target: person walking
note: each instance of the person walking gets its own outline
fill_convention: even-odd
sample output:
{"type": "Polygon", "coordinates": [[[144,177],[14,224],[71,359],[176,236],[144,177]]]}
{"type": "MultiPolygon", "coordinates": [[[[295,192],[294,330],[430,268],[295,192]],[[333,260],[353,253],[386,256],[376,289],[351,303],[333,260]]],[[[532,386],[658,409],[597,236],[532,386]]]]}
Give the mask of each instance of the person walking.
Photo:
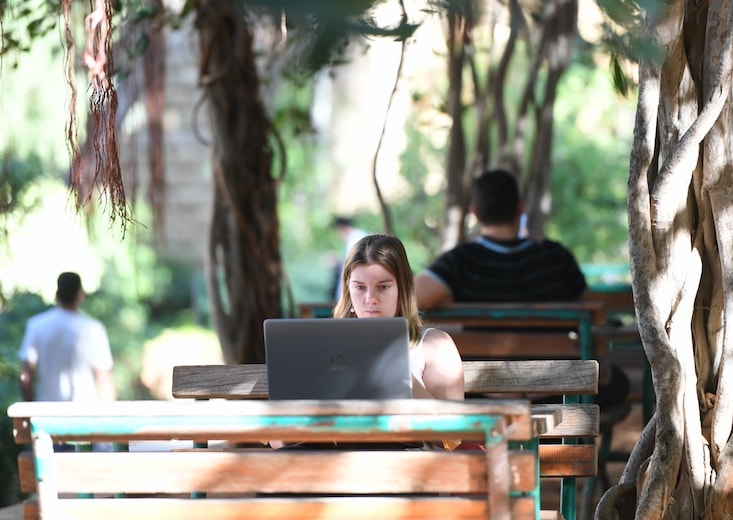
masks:
{"type": "Polygon", "coordinates": [[[22,366],[20,385],[23,398],[28,401],[114,401],[117,396],[113,378],[113,359],[106,329],[101,322],[82,313],[80,309],[86,295],[83,289],[80,276],[73,272],[63,272],[57,278],[56,306],[32,317],[28,320],[19,353],[22,366]]]}

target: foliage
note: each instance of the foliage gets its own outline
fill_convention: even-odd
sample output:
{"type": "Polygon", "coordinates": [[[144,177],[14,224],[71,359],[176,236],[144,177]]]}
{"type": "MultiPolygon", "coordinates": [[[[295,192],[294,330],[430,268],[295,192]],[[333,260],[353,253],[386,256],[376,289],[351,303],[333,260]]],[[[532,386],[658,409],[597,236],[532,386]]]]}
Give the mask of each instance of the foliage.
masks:
{"type": "Polygon", "coordinates": [[[6,413],[7,408],[11,403],[20,400],[18,380],[20,365],[17,359],[17,349],[19,348],[27,317],[44,310],[49,307],[38,294],[20,293],[15,295],[0,307],[0,468],[0,507],[14,503],[19,500],[19,492],[17,486],[17,462],[18,449],[14,442],[12,434],[12,424],[6,413]]]}
{"type": "MultiPolygon", "coordinates": [[[[0,236],[7,236],[8,231],[7,226],[11,214],[16,216],[20,219],[40,204],[40,194],[31,189],[45,174],[39,157],[32,155],[25,160],[18,157],[11,151],[3,154],[0,150],[0,236]]],[[[7,244],[6,240],[2,241],[7,244]]]]}
{"type": "Polygon", "coordinates": [[[628,172],[628,151],[631,147],[633,120],[633,102],[620,99],[614,91],[608,73],[601,69],[575,65],[569,70],[560,87],[555,107],[556,131],[553,153],[552,188],[552,211],[547,227],[548,236],[559,239],[572,250],[581,263],[628,263],[626,207],[626,187],[628,172]]]}

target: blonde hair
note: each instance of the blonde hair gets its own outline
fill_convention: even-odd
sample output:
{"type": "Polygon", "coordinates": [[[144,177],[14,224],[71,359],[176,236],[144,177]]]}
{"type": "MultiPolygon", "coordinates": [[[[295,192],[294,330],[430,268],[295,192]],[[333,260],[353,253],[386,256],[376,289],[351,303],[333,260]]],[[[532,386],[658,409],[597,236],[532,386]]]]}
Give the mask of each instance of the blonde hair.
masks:
{"type": "Polygon", "coordinates": [[[349,287],[350,275],[357,266],[378,264],[392,274],[397,281],[398,295],[397,315],[407,319],[410,339],[413,346],[419,341],[422,325],[416,300],[413,275],[403,243],[395,236],[380,234],[372,234],[363,238],[352,247],[345,261],[341,277],[342,290],[333,312],[334,318],[342,318],[353,317],[353,310],[349,287]]]}

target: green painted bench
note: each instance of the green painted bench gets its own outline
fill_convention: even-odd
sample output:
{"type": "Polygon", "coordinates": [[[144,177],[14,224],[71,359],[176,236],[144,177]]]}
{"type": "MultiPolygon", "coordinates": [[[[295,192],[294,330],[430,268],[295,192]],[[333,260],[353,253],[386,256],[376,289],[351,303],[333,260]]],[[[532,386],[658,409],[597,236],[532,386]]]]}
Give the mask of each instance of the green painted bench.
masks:
{"type": "MultiPolygon", "coordinates": [[[[470,396],[489,394],[495,397],[525,395],[537,397],[552,395],[565,395],[564,404],[531,405],[533,416],[553,415],[558,417],[558,425],[544,432],[538,432],[540,441],[539,450],[540,477],[549,483],[559,481],[560,509],[565,520],[575,520],[577,516],[576,478],[595,476],[598,468],[597,439],[599,432],[599,411],[597,405],[580,403],[579,396],[596,394],[598,381],[598,363],[593,360],[523,360],[519,361],[464,361],[465,391],[470,396]]],[[[174,367],[172,387],[173,396],[180,399],[267,399],[267,377],[265,364],[249,364],[245,365],[206,365],[174,367]]]]}
{"type": "Polygon", "coordinates": [[[522,519],[539,519],[536,431],[554,426],[555,414],[531,415],[526,400],[478,400],[461,402],[422,400],[368,401],[132,401],[93,404],[28,402],[12,404],[8,411],[14,425],[16,443],[33,445],[19,460],[22,490],[34,494],[24,505],[24,519],[181,520],[308,519],[522,519]],[[486,444],[486,451],[397,450],[387,444],[373,451],[351,448],[312,450],[272,450],[260,443],[270,438],[291,442],[355,442],[386,443],[458,439],[486,444]],[[89,450],[92,442],[115,442],[112,452],[89,450]],[[55,452],[51,445],[62,442],[74,445],[77,451],[55,452]],[[238,448],[239,443],[261,444],[261,448],[238,448]],[[160,447],[160,441],[171,442],[175,449],[160,447]],[[146,441],[156,447],[139,451],[146,441]],[[190,441],[191,446],[180,447],[181,441],[190,441]]]}

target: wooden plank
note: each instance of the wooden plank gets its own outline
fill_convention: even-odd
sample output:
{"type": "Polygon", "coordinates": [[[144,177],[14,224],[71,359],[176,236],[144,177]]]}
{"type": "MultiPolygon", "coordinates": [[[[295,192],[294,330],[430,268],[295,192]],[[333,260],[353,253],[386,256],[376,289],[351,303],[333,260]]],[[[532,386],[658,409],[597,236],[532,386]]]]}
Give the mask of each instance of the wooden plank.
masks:
{"type": "Polygon", "coordinates": [[[31,451],[24,451],[19,454],[18,459],[19,481],[21,491],[27,493],[31,493],[36,491],[33,452],[31,451]]]}
{"type": "MultiPolygon", "coordinates": [[[[594,360],[531,360],[511,361],[490,360],[486,361],[463,361],[466,393],[514,393],[521,392],[575,395],[597,393],[598,363],[594,360]]],[[[267,374],[265,364],[244,364],[240,365],[214,365],[174,366],[173,371],[172,391],[175,398],[214,399],[218,398],[233,399],[267,399],[267,374]]]]}
{"type": "Polygon", "coordinates": [[[564,395],[580,395],[597,393],[598,369],[598,362],[594,360],[524,360],[522,361],[471,361],[463,363],[465,388],[466,393],[491,393],[495,392],[564,395]]]}
{"type": "MultiPolygon", "coordinates": [[[[400,451],[338,451],[256,450],[222,451],[195,450],[182,452],[132,453],[57,453],[53,459],[58,480],[58,491],[62,493],[157,493],[176,494],[197,491],[212,493],[299,493],[334,494],[487,493],[487,456],[480,452],[400,451]]],[[[531,453],[511,452],[507,467],[496,469],[511,474],[511,491],[524,492],[535,489],[534,457],[531,453]]]]}
{"type": "Polygon", "coordinates": [[[539,435],[544,439],[557,439],[565,437],[598,437],[600,424],[600,411],[598,405],[592,404],[556,404],[548,405],[538,404],[531,407],[532,413],[540,413],[546,407],[553,411],[558,412],[560,416],[555,427],[539,435]]]}
{"type": "MultiPolygon", "coordinates": [[[[202,499],[198,500],[165,498],[151,499],[67,499],[59,501],[59,514],[77,520],[130,520],[159,520],[163,519],[188,520],[298,520],[342,520],[346,518],[358,520],[388,519],[403,520],[482,520],[491,518],[486,499],[456,497],[410,498],[376,497],[352,498],[259,498],[255,499],[231,498],[202,499]]],[[[516,516],[518,520],[528,520],[534,516],[516,516]]]]}
{"type": "MultiPolygon", "coordinates": [[[[346,417],[404,416],[411,419],[395,421],[388,435],[392,440],[398,440],[397,433],[402,433],[401,440],[417,440],[415,421],[421,420],[428,424],[434,424],[437,418],[448,421],[474,414],[478,416],[502,416],[507,418],[506,436],[510,440],[530,439],[533,434],[533,427],[526,403],[515,400],[473,400],[469,402],[419,399],[376,401],[347,400],[343,401],[212,401],[205,402],[121,401],[107,403],[61,403],[25,402],[12,404],[8,409],[8,414],[14,421],[16,443],[22,444],[30,441],[29,417],[76,417],[68,423],[70,428],[84,419],[97,422],[95,427],[88,423],[85,436],[72,433],[56,434],[55,439],[123,442],[129,439],[148,440],[187,439],[197,441],[216,439],[236,441],[260,441],[264,439],[299,440],[347,440],[359,432],[347,428],[340,435],[332,427],[303,429],[306,423],[316,423],[326,418],[331,421],[346,417]],[[290,421],[274,421],[264,424],[273,417],[290,417],[290,421]],[[216,418],[221,424],[212,427],[211,422],[216,418]],[[131,424],[135,424],[134,437],[131,429],[131,424]]],[[[468,440],[480,440],[480,434],[467,432],[453,434],[443,431],[436,438],[458,437],[468,440]]],[[[379,441],[379,431],[372,429],[372,437],[379,441]]]]}
{"type": "Polygon", "coordinates": [[[597,471],[598,459],[597,446],[594,444],[558,444],[556,445],[540,445],[540,475],[542,478],[549,477],[586,477],[596,475],[597,471]]]}
{"type": "Polygon", "coordinates": [[[603,302],[585,300],[572,302],[510,303],[456,303],[424,312],[424,321],[429,324],[438,323],[459,323],[465,326],[495,327],[504,328],[508,327],[529,328],[571,328],[576,327],[581,319],[590,316],[593,325],[603,323],[604,313],[603,302]]]}
{"type": "MultiPolygon", "coordinates": [[[[322,492],[326,489],[346,493],[362,493],[371,485],[374,493],[394,492],[411,485],[410,491],[466,493],[486,493],[486,459],[482,453],[410,452],[349,452],[325,457],[319,452],[281,452],[273,455],[272,450],[257,452],[235,450],[224,451],[207,450],[169,453],[60,453],[53,458],[59,472],[59,491],[71,493],[91,492],[96,493],[180,493],[198,491],[225,493],[262,491],[273,492],[322,492]]],[[[532,452],[510,451],[511,492],[528,493],[536,488],[535,456],[532,452]]],[[[33,458],[25,455],[19,468],[22,492],[31,493],[36,491],[33,458]]]]}
{"type": "MultiPolygon", "coordinates": [[[[173,457],[168,453],[77,453],[57,455],[61,491],[67,492],[127,492],[176,493],[200,490],[214,492],[252,491],[256,486],[246,478],[257,478],[257,474],[243,467],[241,454],[234,452],[205,452],[212,468],[196,466],[194,457],[180,453],[173,457]],[[168,468],[180,468],[174,479],[168,480],[159,475],[168,468]],[[108,471],[113,460],[115,472],[108,471]]],[[[277,489],[304,492],[302,488],[310,483],[323,486],[329,478],[344,480],[334,484],[338,488],[349,485],[348,470],[358,475],[362,457],[368,460],[372,452],[352,452],[342,458],[350,463],[334,470],[333,476],[320,474],[318,464],[324,463],[319,455],[309,454],[290,455],[272,463],[274,467],[287,466],[286,461],[303,465],[302,479],[297,473],[290,482],[292,471],[286,471],[266,482],[273,492],[277,489]]],[[[540,471],[541,477],[555,477],[568,476],[583,477],[596,474],[597,468],[597,448],[594,444],[558,445],[539,446],[540,471]]],[[[439,472],[431,473],[429,489],[436,489],[445,483],[457,493],[478,493],[486,491],[485,484],[474,480],[483,456],[461,453],[459,458],[450,460],[446,468],[459,467],[454,480],[443,482],[444,475],[439,472]],[[466,468],[459,466],[467,461],[466,468]]],[[[532,454],[511,452],[512,468],[512,491],[527,492],[534,488],[532,473],[535,458],[532,454]]],[[[32,459],[24,456],[20,465],[21,490],[28,493],[35,492],[35,479],[32,459]]],[[[433,459],[434,452],[389,453],[397,461],[407,457],[419,459],[428,453],[428,461],[418,463],[422,471],[427,471],[434,466],[440,469],[440,463],[433,459]]],[[[252,468],[264,467],[263,479],[269,478],[268,463],[262,458],[247,456],[247,464],[253,464],[252,468]]],[[[391,479],[402,479],[403,472],[396,461],[394,474],[375,470],[379,478],[389,474],[391,479]]],[[[353,484],[354,488],[347,492],[356,492],[356,487],[365,485],[371,474],[366,474],[353,484]]],[[[405,480],[398,480],[395,489],[404,484],[405,480]]],[[[450,457],[458,454],[441,454],[450,457]]],[[[405,478],[415,477],[414,473],[405,478]]]]}
{"type": "Polygon", "coordinates": [[[577,334],[573,332],[558,332],[504,331],[500,332],[492,331],[451,331],[449,327],[437,326],[451,335],[463,360],[486,359],[520,359],[524,358],[545,359],[574,359],[580,356],[579,344],[577,334]]]}
{"type": "MultiPolygon", "coordinates": [[[[534,514],[535,510],[534,501],[527,497],[512,499],[512,511],[514,520],[534,520],[534,514]]],[[[24,520],[39,520],[37,500],[34,498],[26,500],[22,505],[24,520]]],[[[543,510],[540,513],[540,520],[565,520],[559,511],[543,510]]],[[[114,520],[108,514],[104,514],[105,520],[114,520]]],[[[234,511],[235,518],[242,518],[238,512],[234,511]]],[[[85,520],[83,514],[77,516],[78,520],[85,520]]],[[[468,518],[464,514],[463,518],[459,517],[453,517],[461,520],[468,518]]],[[[100,514],[90,510],[87,514],[100,514]]],[[[16,518],[14,516],[13,520],[21,520],[20,517],[16,518]]],[[[204,518],[213,518],[207,514],[204,518]]],[[[461,514],[458,510],[455,515],[461,514]]],[[[142,507],[142,505],[138,505],[135,507],[142,507]]],[[[485,516],[481,519],[485,520],[485,516]]],[[[446,520],[451,520],[450,517],[446,520]]]]}
{"type": "Polygon", "coordinates": [[[603,310],[605,314],[622,313],[629,313],[634,316],[635,310],[632,288],[629,284],[628,286],[624,286],[614,287],[610,290],[604,290],[592,289],[588,291],[587,298],[589,300],[602,302],[603,306],[603,310]]]}
{"type": "Polygon", "coordinates": [[[172,378],[172,393],[175,398],[183,398],[204,399],[217,398],[236,399],[240,398],[267,399],[268,395],[266,364],[240,364],[238,365],[212,365],[174,366],[172,378]]]}

